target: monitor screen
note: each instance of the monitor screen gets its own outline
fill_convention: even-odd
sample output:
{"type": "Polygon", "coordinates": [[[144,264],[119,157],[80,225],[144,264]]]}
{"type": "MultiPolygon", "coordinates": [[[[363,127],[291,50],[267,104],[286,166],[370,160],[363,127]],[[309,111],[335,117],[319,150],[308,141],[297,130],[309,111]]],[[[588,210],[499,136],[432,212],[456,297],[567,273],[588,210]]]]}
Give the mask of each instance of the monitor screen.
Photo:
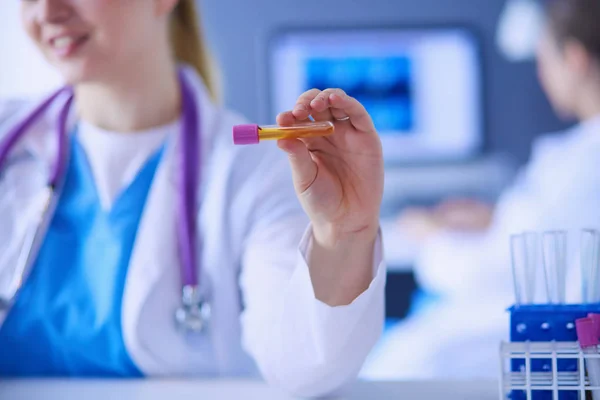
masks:
{"type": "Polygon", "coordinates": [[[478,155],[483,141],[481,72],[481,64],[478,40],[472,32],[463,28],[424,28],[362,29],[319,29],[293,30],[280,33],[273,39],[269,48],[271,112],[276,113],[291,108],[299,94],[311,88],[321,89],[339,87],[360,101],[370,113],[382,140],[385,160],[389,163],[434,163],[440,161],[460,161],[478,155]]]}

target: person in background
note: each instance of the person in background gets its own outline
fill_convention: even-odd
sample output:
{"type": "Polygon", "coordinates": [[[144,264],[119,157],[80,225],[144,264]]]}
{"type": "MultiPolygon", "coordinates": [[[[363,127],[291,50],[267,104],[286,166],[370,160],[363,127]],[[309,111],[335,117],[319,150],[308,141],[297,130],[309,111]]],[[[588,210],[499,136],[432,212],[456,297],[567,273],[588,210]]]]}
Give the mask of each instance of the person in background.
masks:
{"type": "MultiPolygon", "coordinates": [[[[537,58],[540,82],[557,113],[566,118],[575,118],[579,123],[571,129],[542,137],[534,144],[531,160],[494,206],[471,199],[451,199],[432,209],[411,209],[400,216],[399,225],[403,232],[422,244],[415,267],[416,280],[428,299],[404,321],[393,328],[364,371],[364,376],[381,379],[406,378],[463,378],[484,377],[497,378],[499,342],[508,338],[509,326],[507,308],[514,303],[511,268],[509,235],[524,231],[567,230],[571,240],[578,240],[582,228],[600,228],[600,23],[600,2],[596,0],[551,0],[545,2],[545,28],[538,45],[537,58]]],[[[580,272],[576,249],[579,243],[571,243],[567,284],[568,301],[579,301],[580,272]]],[[[538,301],[544,301],[542,273],[541,267],[538,271],[538,301]]]]}
{"type": "Polygon", "coordinates": [[[317,396],[335,392],[352,382],[383,328],[385,271],[379,229],[379,211],[383,188],[382,146],[366,108],[339,89],[309,90],[276,119],[283,126],[312,118],[333,121],[336,133],[326,138],[280,140],[277,145],[233,146],[232,126],[246,122],[241,116],[218,106],[214,75],[198,23],[194,0],[22,0],[23,25],[42,53],[73,89],[60,92],[40,113],[32,114],[38,103],[0,106],[0,144],[4,150],[16,132],[23,132],[0,167],[0,377],[58,377],[119,378],[174,376],[224,377],[261,375],[273,385],[300,396],[317,396]],[[200,314],[175,313],[183,304],[200,314]],[[59,137],[67,144],[68,155],[60,153],[59,137]],[[25,275],[19,269],[23,260],[29,260],[25,275]],[[185,157],[197,153],[196,164],[185,157]],[[197,192],[197,202],[188,199],[197,192]]]}

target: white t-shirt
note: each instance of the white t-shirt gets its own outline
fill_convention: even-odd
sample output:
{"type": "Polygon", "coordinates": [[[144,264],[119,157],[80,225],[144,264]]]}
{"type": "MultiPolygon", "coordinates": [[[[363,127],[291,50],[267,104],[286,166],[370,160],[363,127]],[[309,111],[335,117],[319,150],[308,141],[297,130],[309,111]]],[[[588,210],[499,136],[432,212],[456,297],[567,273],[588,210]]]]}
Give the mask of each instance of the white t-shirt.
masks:
{"type": "Polygon", "coordinates": [[[169,135],[179,133],[180,121],[147,130],[129,133],[122,133],[107,131],[99,128],[84,121],[80,121],[78,128],[78,139],[85,151],[95,182],[102,208],[105,210],[109,210],[117,197],[134,179],[142,167],[152,154],[159,149],[169,135]]]}

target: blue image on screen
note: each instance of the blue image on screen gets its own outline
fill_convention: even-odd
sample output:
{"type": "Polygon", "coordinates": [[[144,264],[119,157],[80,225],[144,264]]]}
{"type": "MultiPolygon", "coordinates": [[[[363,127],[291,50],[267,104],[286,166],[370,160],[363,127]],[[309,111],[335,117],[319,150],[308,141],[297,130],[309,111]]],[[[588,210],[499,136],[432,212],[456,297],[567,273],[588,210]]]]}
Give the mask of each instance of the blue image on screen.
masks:
{"type": "Polygon", "coordinates": [[[414,112],[411,61],[408,57],[396,56],[392,57],[354,57],[332,58],[328,57],[310,58],[305,63],[305,86],[307,90],[311,88],[323,89],[330,88],[340,88],[363,104],[372,117],[376,127],[380,133],[399,133],[410,134],[414,126],[414,112]]]}

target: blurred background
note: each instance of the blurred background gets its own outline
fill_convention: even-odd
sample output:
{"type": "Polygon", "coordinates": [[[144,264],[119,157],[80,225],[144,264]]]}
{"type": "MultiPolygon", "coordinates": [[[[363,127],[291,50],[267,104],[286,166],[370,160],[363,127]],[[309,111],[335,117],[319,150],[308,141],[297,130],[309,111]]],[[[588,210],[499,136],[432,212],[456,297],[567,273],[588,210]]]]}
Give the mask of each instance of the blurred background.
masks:
{"type": "MultiPolygon", "coordinates": [[[[395,229],[395,218],[406,207],[435,204],[443,198],[468,196],[492,202],[513,177],[517,169],[527,161],[532,140],[540,134],[565,128],[564,123],[557,120],[536,79],[536,67],[531,54],[531,39],[534,35],[536,16],[527,0],[305,0],[301,2],[285,0],[203,0],[201,6],[206,33],[222,72],[224,103],[257,123],[273,123],[277,113],[292,106],[298,94],[310,88],[341,87],[361,101],[368,108],[382,137],[386,164],[386,183],[382,217],[389,274],[386,298],[389,324],[399,321],[410,312],[417,288],[412,269],[416,249],[395,229]]],[[[0,5],[0,98],[36,96],[60,84],[58,77],[48,68],[21,31],[18,16],[19,1],[3,1],[0,5]]]]}

